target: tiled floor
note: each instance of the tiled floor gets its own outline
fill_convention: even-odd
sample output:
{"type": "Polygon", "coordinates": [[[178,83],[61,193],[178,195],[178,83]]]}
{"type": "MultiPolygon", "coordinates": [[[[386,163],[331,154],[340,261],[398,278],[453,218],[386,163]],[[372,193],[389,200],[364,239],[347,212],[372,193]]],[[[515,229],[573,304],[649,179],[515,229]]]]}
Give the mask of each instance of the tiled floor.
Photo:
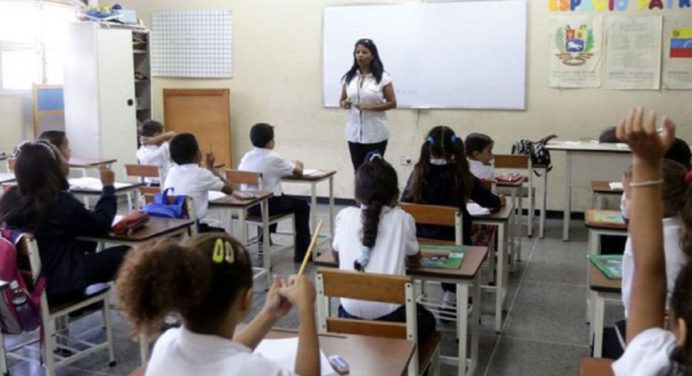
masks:
{"type": "MultiPolygon", "coordinates": [[[[483,304],[480,344],[480,363],[475,375],[578,375],[580,358],[589,354],[588,327],[585,322],[586,270],[586,232],[582,222],[573,221],[572,240],[568,242],[561,241],[561,220],[547,220],[546,238],[523,238],[523,259],[510,275],[509,290],[506,303],[507,311],[502,333],[498,336],[493,329],[493,308],[494,294],[485,291],[482,296],[483,304]]],[[[116,311],[113,319],[114,325],[117,365],[109,369],[106,353],[101,353],[76,363],[69,367],[59,370],[58,375],[125,375],[139,365],[138,345],[130,340],[127,325],[116,311]]],[[[36,362],[10,361],[12,375],[42,375],[43,371],[36,362]]],[[[289,251],[273,255],[278,274],[293,274],[297,269],[289,251]]],[[[455,353],[456,347],[451,325],[438,323],[438,328],[444,331],[442,353],[455,353]]],[[[98,315],[93,315],[73,325],[72,330],[76,332],[100,325],[98,315]]],[[[261,308],[264,300],[264,287],[261,282],[255,289],[254,313],[261,308]]],[[[606,325],[622,316],[622,311],[619,307],[607,306],[606,325]]],[[[294,314],[290,314],[280,321],[278,326],[295,327],[298,322],[294,314]]],[[[442,366],[442,375],[456,375],[456,367],[442,366]]],[[[274,236],[274,242],[285,244],[290,241],[287,236],[274,236]]],[[[326,218],[326,208],[320,205],[319,214],[326,218]]],[[[17,338],[9,338],[7,343],[16,342],[17,338]]],[[[314,267],[310,266],[309,274],[314,275],[314,267]]],[[[102,331],[97,331],[96,336],[103,336],[102,331]]]]}

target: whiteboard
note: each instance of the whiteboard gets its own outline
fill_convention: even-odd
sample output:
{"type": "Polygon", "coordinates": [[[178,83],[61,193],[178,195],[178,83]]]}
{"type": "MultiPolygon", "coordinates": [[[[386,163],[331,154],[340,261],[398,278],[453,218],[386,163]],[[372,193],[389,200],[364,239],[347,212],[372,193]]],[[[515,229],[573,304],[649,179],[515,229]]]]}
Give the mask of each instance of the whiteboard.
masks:
{"type": "Polygon", "coordinates": [[[386,71],[391,75],[399,107],[416,108],[525,109],[526,75],[526,27],[527,13],[525,0],[505,0],[501,1],[477,1],[446,3],[416,3],[396,5],[354,6],[325,7],[323,22],[323,102],[326,107],[338,106],[341,89],[341,78],[352,65],[354,45],[357,39],[371,38],[377,46],[386,71]]]}

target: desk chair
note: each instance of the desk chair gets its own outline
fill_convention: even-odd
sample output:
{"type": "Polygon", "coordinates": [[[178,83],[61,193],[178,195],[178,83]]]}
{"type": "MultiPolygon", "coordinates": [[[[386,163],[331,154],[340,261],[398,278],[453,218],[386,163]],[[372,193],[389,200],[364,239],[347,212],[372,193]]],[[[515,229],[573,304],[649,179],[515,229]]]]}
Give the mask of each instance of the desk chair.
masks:
{"type": "MultiPolygon", "coordinates": [[[[155,165],[133,164],[125,164],[126,177],[136,177],[142,183],[147,183],[147,179],[158,179],[160,185],[163,185],[163,178],[159,166],[155,165]]],[[[137,207],[146,201],[146,194],[153,194],[161,191],[160,187],[155,187],[146,185],[146,186],[140,187],[137,197],[137,207]],[[145,201],[141,201],[144,196],[145,201]]]]}
{"type": "MultiPolygon", "coordinates": [[[[112,330],[109,302],[110,294],[110,286],[106,284],[91,285],[86,289],[84,294],[68,302],[49,306],[45,290],[41,295],[40,302],[40,316],[42,329],[45,337],[41,354],[46,375],[51,376],[55,375],[57,368],[66,366],[76,361],[90,356],[97,351],[108,350],[109,356],[109,366],[115,366],[112,330]],[[99,305],[106,332],[106,341],[95,343],[82,339],[69,336],[68,320],[71,313],[85,308],[93,305],[99,305]],[[60,350],[71,354],[68,356],[56,355],[55,350],[60,350]]],[[[30,264],[30,270],[26,271],[26,275],[31,281],[31,287],[36,282],[41,274],[41,262],[37,243],[32,234],[23,234],[17,244],[17,254],[28,256],[30,264]]],[[[18,345],[13,349],[4,350],[4,341],[1,341],[3,362],[6,355],[26,361],[36,360],[11,353],[35,342],[39,342],[39,337],[18,345]]]]}
{"type": "Polygon", "coordinates": [[[439,375],[439,350],[441,339],[441,333],[436,331],[423,341],[419,342],[417,331],[417,312],[411,276],[398,276],[346,271],[330,268],[318,268],[316,279],[318,298],[317,302],[318,310],[318,327],[321,332],[331,332],[395,338],[405,338],[418,344],[409,364],[409,376],[419,376],[431,365],[433,375],[439,375]],[[406,323],[342,318],[329,316],[329,298],[348,298],[405,305],[406,309],[406,323]]]}
{"type": "MultiPolygon", "coordinates": [[[[528,212],[528,236],[532,238],[533,232],[533,223],[535,208],[535,190],[532,171],[533,167],[531,161],[530,156],[526,155],[515,155],[497,154],[493,156],[493,162],[495,170],[509,170],[521,173],[525,178],[525,185],[522,185],[518,197],[512,194],[514,189],[496,186],[497,193],[511,194],[516,200],[515,204],[519,212],[520,217],[523,211],[522,199],[526,197],[529,205],[528,212]]],[[[518,259],[520,259],[521,254],[517,254],[518,259]]]]}
{"type": "MultiPolygon", "coordinates": [[[[226,179],[235,186],[242,184],[256,186],[258,190],[262,190],[262,173],[230,169],[229,169],[224,172],[226,172],[226,179]]],[[[270,215],[268,219],[268,224],[269,226],[277,224],[283,220],[291,220],[291,230],[290,234],[294,234],[294,248],[296,247],[295,240],[296,227],[294,214],[290,213],[283,213],[279,214],[270,215]]],[[[261,229],[262,224],[262,220],[261,216],[248,213],[246,217],[246,223],[254,225],[261,229]]],[[[271,239],[263,239],[263,244],[267,244],[271,246],[271,239]]],[[[246,229],[241,229],[241,231],[246,231],[246,229]]],[[[290,248],[290,246],[286,246],[285,248],[290,248]]]]}

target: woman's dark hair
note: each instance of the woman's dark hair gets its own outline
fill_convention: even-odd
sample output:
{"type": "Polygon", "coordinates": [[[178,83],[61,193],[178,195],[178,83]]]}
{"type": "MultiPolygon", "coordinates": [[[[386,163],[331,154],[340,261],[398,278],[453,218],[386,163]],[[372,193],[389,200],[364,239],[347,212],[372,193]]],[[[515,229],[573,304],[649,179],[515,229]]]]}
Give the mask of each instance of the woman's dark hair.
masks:
{"type": "Polygon", "coordinates": [[[692,157],[692,153],[689,146],[685,141],[681,139],[676,137],[673,141],[671,145],[665,153],[663,157],[665,159],[669,159],[681,164],[685,169],[690,170],[692,157]]]}
{"type": "Polygon", "coordinates": [[[688,257],[692,258],[692,173],[689,173],[685,167],[678,163],[667,159],[662,159],[662,185],[661,190],[663,217],[670,217],[680,214],[683,223],[683,227],[681,237],[681,247],[683,251],[688,257]]]}
{"type": "Polygon", "coordinates": [[[452,179],[463,202],[469,198],[473,183],[473,177],[470,172],[468,162],[465,157],[464,142],[454,132],[450,127],[440,125],[431,129],[427,135],[424,143],[422,144],[419,159],[415,165],[411,177],[410,186],[407,188],[411,191],[406,193],[406,197],[412,197],[414,202],[422,202],[422,189],[429,174],[431,161],[430,163],[430,158],[440,158],[446,160],[448,172],[452,175],[452,179]]]}
{"type": "Polygon", "coordinates": [[[163,132],[164,129],[163,124],[155,120],[149,119],[143,122],[140,126],[140,135],[146,137],[152,137],[158,134],[163,132]]]}
{"type": "Polygon", "coordinates": [[[359,44],[369,50],[373,57],[370,67],[370,71],[374,76],[378,84],[380,83],[384,71],[384,67],[379,55],[377,47],[371,39],[359,39],[355,44],[353,56],[354,54],[353,64],[351,68],[345,73],[342,79],[348,85],[355,76],[358,69],[358,65],[355,56],[355,52],[359,44]]]}
{"type": "MultiPolygon", "coordinates": [[[[373,155],[366,160],[357,170],[355,178],[355,197],[357,201],[365,207],[362,211],[362,222],[363,226],[362,241],[363,246],[371,249],[375,246],[379,227],[380,216],[383,206],[395,206],[399,194],[398,185],[398,178],[395,169],[379,155],[373,155]]],[[[363,266],[356,260],[353,267],[357,270],[362,270],[363,266]]]]}
{"type": "Polygon", "coordinates": [[[673,354],[673,359],[682,366],[683,374],[687,376],[692,375],[692,329],[692,291],[692,262],[689,262],[679,273],[676,279],[671,299],[672,318],[676,321],[680,318],[686,322],[687,326],[687,334],[682,347],[677,347],[673,354]]]}
{"type": "Polygon", "coordinates": [[[169,147],[171,158],[176,164],[180,165],[194,163],[200,151],[198,143],[194,135],[190,133],[182,133],[175,136],[171,141],[169,147]]]}
{"type": "Polygon", "coordinates": [[[41,133],[38,137],[39,140],[45,140],[47,141],[59,149],[65,141],[66,137],[66,133],[64,131],[56,130],[49,130],[41,133]]]}
{"type": "Polygon", "coordinates": [[[226,318],[230,308],[241,292],[252,287],[252,264],[246,249],[235,239],[224,233],[207,233],[192,237],[183,244],[168,239],[147,243],[128,253],[119,273],[116,284],[117,293],[125,314],[133,326],[134,334],[144,333],[149,336],[159,330],[165,316],[173,311],[179,313],[188,329],[198,334],[216,334],[226,318]]]}
{"type": "Polygon", "coordinates": [[[600,133],[598,140],[599,143],[616,143],[620,142],[616,135],[616,127],[612,126],[607,128],[600,133]]]}
{"type": "Polygon", "coordinates": [[[7,219],[32,206],[36,214],[35,219],[36,228],[41,225],[47,207],[58,200],[60,193],[68,188],[68,184],[61,166],[59,150],[52,145],[45,141],[26,142],[17,148],[17,152],[14,171],[17,186],[10,189],[0,198],[0,224],[6,223],[7,219]]]}
{"type": "Polygon", "coordinates": [[[465,146],[466,156],[472,157],[475,152],[482,153],[485,148],[489,146],[493,147],[494,141],[490,137],[484,134],[478,133],[470,133],[465,140],[465,146]]]}

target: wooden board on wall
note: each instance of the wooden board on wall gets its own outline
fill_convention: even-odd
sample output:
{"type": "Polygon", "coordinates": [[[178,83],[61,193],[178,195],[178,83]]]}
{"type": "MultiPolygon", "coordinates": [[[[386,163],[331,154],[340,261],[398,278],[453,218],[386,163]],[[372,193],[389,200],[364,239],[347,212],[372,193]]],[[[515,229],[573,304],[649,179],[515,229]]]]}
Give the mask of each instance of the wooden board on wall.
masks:
{"type": "Polygon", "coordinates": [[[227,169],[233,167],[231,156],[230,89],[163,89],[164,111],[164,123],[166,129],[178,133],[191,133],[195,135],[203,154],[212,150],[216,158],[217,163],[224,163],[227,169]]]}

